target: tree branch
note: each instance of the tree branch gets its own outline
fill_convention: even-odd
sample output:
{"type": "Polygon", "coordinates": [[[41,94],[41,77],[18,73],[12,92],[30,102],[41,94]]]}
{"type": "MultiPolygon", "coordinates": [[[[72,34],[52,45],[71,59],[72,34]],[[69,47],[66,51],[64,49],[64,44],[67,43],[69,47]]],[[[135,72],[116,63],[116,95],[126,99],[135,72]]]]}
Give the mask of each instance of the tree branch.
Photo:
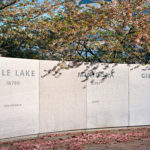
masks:
{"type": "Polygon", "coordinates": [[[14,0],[6,4],[2,4],[1,3],[0,10],[2,10],[10,6],[14,5],[17,1],[18,0],[14,0]]]}

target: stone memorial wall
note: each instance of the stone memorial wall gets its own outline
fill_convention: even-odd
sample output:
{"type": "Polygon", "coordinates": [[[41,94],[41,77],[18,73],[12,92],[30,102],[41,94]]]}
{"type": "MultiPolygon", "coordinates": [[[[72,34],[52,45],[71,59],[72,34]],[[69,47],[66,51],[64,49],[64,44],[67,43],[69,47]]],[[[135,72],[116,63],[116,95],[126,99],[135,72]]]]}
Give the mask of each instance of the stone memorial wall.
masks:
{"type": "Polygon", "coordinates": [[[131,65],[129,68],[129,105],[129,109],[130,113],[129,114],[129,126],[146,125],[150,125],[150,65],[140,66],[142,65],[131,65]]]}
{"type": "Polygon", "coordinates": [[[39,62],[36,60],[16,59],[4,58],[0,58],[0,139],[5,138],[28,135],[33,134],[37,134],[39,131],[39,62]]]}
{"type": "Polygon", "coordinates": [[[0,139],[30,135],[35,135],[42,133],[71,130],[96,128],[113,127],[133,126],[150,125],[150,65],[141,66],[143,65],[108,64],[102,64],[98,63],[94,64],[86,63],[75,63],[71,62],[61,63],[57,61],[45,61],[8,58],[0,58],[0,139]]]}
{"type": "Polygon", "coordinates": [[[100,64],[96,64],[97,68],[94,72],[95,75],[90,77],[88,81],[87,82],[87,128],[96,128],[107,127],[124,126],[128,126],[128,67],[125,65],[118,65],[110,64],[112,65],[100,64]]]}
{"type": "Polygon", "coordinates": [[[81,79],[77,77],[77,72],[78,72],[85,69],[83,64],[80,66],[76,68],[72,68],[68,69],[65,65],[66,69],[60,69],[60,66],[57,66],[58,62],[54,61],[40,61],[40,115],[40,131],[41,133],[58,131],[69,130],[82,129],[86,129],[86,82],[81,82],[81,79]],[[55,68],[56,67],[55,71],[50,71],[55,68]]]}

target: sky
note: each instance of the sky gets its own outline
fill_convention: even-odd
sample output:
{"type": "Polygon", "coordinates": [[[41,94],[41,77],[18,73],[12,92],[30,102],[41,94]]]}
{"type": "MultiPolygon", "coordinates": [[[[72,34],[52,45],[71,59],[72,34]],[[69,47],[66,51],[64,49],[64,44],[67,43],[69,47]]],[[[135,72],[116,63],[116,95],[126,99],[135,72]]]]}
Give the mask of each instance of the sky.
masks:
{"type": "MultiPolygon", "coordinates": [[[[80,1],[80,4],[93,3],[95,1],[100,1],[98,0],[77,0],[80,1]]],[[[43,2],[45,0],[38,0],[39,2],[43,2]]],[[[112,1],[110,0],[104,0],[107,1],[112,1]]],[[[53,1],[51,0],[50,0],[48,1],[53,1]]]]}

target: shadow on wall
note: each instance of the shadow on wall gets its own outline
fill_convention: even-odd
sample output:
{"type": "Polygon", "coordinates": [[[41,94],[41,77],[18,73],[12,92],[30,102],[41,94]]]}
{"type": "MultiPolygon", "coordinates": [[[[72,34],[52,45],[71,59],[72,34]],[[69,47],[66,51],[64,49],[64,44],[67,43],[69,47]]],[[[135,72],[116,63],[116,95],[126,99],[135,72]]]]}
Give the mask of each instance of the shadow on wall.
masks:
{"type": "MultiPolygon", "coordinates": [[[[141,67],[141,65],[139,64],[135,65],[134,67],[130,68],[130,71],[132,71],[141,67]]],[[[142,66],[145,68],[142,68],[142,71],[149,71],[150,69],[150,65],[146,66],[142,66]]],[[[132,65],[127,65],[130,67],[132,65]]]]}
{"type": "MultiPolygon", "coordinates": [[[[83,65],[86,68],[83,71],[79,72],[78,73],[78,77],[82,77],[82,78],[81,82],[85,82],[89,80],[90,79],[91,84],[93,84],[95,83],[95,79],[100,79],[99,82],[99,84],[103,83],[106,80],[110,78],[113,78],[115,74],[115,68],[116,68],[118,64],[112,64],[102,63],[98,63],[80,62],[70,62],[66,61],[68,62],[58,62],[57,65],[54,65],[53,68],[47,69],[48,70],[43,70],[43,75],[42,73],[41,78],[43,78],[50,75],[56,77],[54,78],[59,78],[62,74],[62,70],[66,70],[73,69],[77,68],[83,65]]],[[[141,67],[142,67],[142,71],[146,71],[150,70],[150,66],[141,66],[140,64],[136,64],[133,66],[129,64],[126,65],[129,67],[129,71],[132,71],[141,67]]]]}
{"type": "Polygon", "coordinates": [[[45,78],[47,76],[51,75],[55,77],[55,78],[59,78],[62,74],[62,70],[66,70],[73,69],[77,68],[83,65],[86,68],[83,71],[79,72],[78,73],[78,77],[83,77],[83,81],[82,79],[81,82],[85,82],[88,81],[91,77],[91,83],[94,83],[94,79],[100,78],[101,82],[101,83],[105,81],[108,78],[114,77],[115,71],[115,67],[119,64],[114,64],[98,63],[81,62],[58,62],[57,65],[53,66],[54,67],[46,70],[43,70],[43,75],[42,73],[41,78],[45,78]]]}

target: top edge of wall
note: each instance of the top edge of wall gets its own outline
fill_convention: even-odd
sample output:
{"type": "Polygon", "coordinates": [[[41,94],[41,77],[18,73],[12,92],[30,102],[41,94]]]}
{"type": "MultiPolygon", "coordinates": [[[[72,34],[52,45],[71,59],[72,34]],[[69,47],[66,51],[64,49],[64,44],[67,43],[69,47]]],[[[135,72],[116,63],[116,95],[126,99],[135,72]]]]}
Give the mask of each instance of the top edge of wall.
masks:
{"type": "Polygon", "coordinates": [[[36,61],[40,61],[37,59],[31,59],[23,58],[19,58],[7,57],[0,57],[0,59],[4,59],[13,60],[17,59],[15,60],[23,60],[32,61],[30,60],[36,61]]]}
{"type": "MultiPolygon", "coordinates": [[[[32,61],[30,60],[37,61],[42,61],[40,62],[44,61],[42,62],[47,61],[57,62],[61,62],[63,61],[53,60],[48,60],[34,59],[21,58],[7,57],[0,57],[0,59],[13,59],[11,60],[15,59],[20,60],[25,60],[32,61]]],[[[110,65],[108,64],[112,65],[110,64],[114,65],[112,64],[117,65],[129,65],[127,66],[134,65],[140,65],[145,66],[141,64],[133,64],[119,63],[106,63],[92,62],[77,62],[79,63],[90,64],[88,63],[93,64],[106,64],[110,65]]],[[[70,62],[74,62],[72,61],[64,61],[69,63],[70,62]]],[[[144,64],[146,65],[150,65],[150,64],[144,64]]]]}

